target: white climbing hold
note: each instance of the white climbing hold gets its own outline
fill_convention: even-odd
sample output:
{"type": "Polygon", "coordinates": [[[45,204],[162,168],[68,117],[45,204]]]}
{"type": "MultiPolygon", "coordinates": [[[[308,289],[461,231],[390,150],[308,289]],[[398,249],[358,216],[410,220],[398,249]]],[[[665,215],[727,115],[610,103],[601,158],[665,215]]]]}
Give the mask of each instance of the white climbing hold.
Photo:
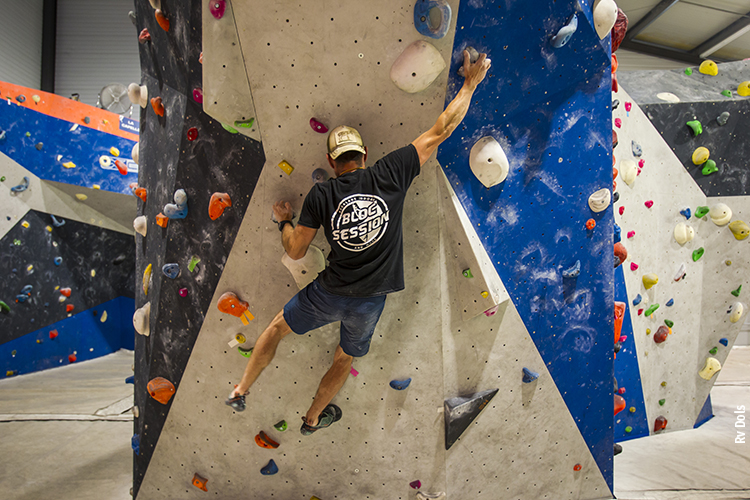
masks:
{"type": "Polygon", "coordinates": [[[658,93],[656,97],[666,102],[673,103],[678,103],[681,101],[679,97],[672,93],[668,92],[661,92],[663,93],[658,93]]]}
{"type": "Polygon", "coordinates": [[[730,323],[738,323],[744,314],[745,308],[744,304],[740,302],[734,302],[731,306],[728,312],[730,316],[730,323]]]}
{"type": "Polygon", "coordinates": [[[622,160],[620,163],[620,167],[619,174],[622,179],[628,186],[632,186],[635,181],[637,177],[638,172],[638,168],[635,162],[631,160],[622,160]]]}
{"type": "Polygon", "coordinates": [[[282,264],[290,271],[297,285],[300,290],[304,288],[316,278],[320,272],[324,271],[326,264],[326,260],[324,255],[320,249],[312,245],[310,245],[305,256],[300,259],[296,260],[291,259],[288,254],[284,253],[281,260],[282,264]]]}
{"type": "Polygon", "coordinates": [[[610,205],[611,199],[611,194],[610,189],[604,188],[597,191],[590,196],[588,200],[588,203],[592,211],[598,213],[603,211],[610,205]]]}
{"type": "Polygon", "coordinates": [[[133,224],[135,231],[139,234],[146,238],[148,225],[147,222],[147,217],[144,215],[135,218],[133,224]]]}
{"type": "Polygon", "coordinates": [[[149,0],[149,2],[153,9],[161,9],[161,0],[149,0]]]}
{"type": "Polygon", "coordinates": [[[133,104],[137,104],[144,108],[148,105],[148,88],[144,85],[140,86],[136,83],[131,83],[128,87],[128,96],[130,100],[133,104]]]}
{"type": "Polygon", "coordinates": [[[470,166],[472,171],[477,178],[485,187],[489,188],[503,182],[507,177],[509,170],[509,163],[507,157],[499,143],[491,136],[487,136],[478,140],[471,149],[469,160],[470,166]]]}
{"type": "Polygon", "coordinates": [[[150,336],[150,313],[151,305],[149,301],[145,305],[135,311],[133,318],[133,325],[136,331],[140,334],[146,336],[150,336]]]}
{"type": "Polygon", "coordinates": [[[110,157],[105,155],[102,155],[99,160],[99,163],[101,167],[105,169],[109,169],[111,166],[112,162],[110,157]]]}
{"type": "Polygon", "coordinates": [[[131,156],[134,162],[137,164],[139,163],[139,142],[136,142],[132,149],[131,156]]]}
{"type": "Polygon", "coordinates": [[[618,13],[618,7],[614,0],[595,0],[593,7],[593,14],[596,31],[600,39],[604,39],[611,31],[617,19],[618,13]]]}
{"type": "Polygon", "coordinates": [[[390,78],[398,88],[408,93],[417,93],[429,87],[444,69],[446,65],[440,52],[431,44],[422,40],[418,40],[406,47],[393,64],[390,71],[390,78]]]}
{"type": "Polygon", "coordinates": [[[694,229],[690,226],[684,222],[680,222],[675,226],[674,231],[674,238],[681,246],[690,241],[694,238],[694,229]]]}
{"type": "Polygon", "coordinates": [[[681,263],[679,267],[677,272],[674,277],[674,281],[677,282],[684,278],[686,276],[687,268],[685,263],[681,263]]]}
{"type": "Polygon", "coordinates": [[[731,219],[732,215],[732,211],[726,204],[722,203],[718,203],[710,208],[709,214],[711,219],[715,224],[719,226],[723,226],[729,223],[731,219]]]}

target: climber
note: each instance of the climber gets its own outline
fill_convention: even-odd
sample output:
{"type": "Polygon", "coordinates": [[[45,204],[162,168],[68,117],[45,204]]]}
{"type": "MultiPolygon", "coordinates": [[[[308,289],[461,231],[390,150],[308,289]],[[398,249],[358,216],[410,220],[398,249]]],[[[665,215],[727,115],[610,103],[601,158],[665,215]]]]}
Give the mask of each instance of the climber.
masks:
{"type": "Polygon", "coordinates": [[[469,52],[464,51],[464,83],[457,95],[439,117],[433,127],[408,145],[389,154],[366,169],[367,150],[358,131],[348,126],[335,127],[328,135],[328,162],[336,175],[334,179],[313,186],[304,201],[298,225],[294,228],[292,206],[281,200],[272,206],[286,252],[294,261],[304,257],[319,228],[323,226],[331,250],[328,257],[329,265],[316,279],[288,302],[258,339],[241,380],[225,403],[240,411],[244,410],[247,391],[273,358],[280,340],[292,332],[300,335],[340,320],[340,343],[335,352],[332,366],[322,379],[311,407],[303,417],[302,434],[308,435],[341,419],[341,410],[330,402],[343,385],[350,372],[353,358],[363,356],[368,352],[372,335],[383,310],[387,294],[404,290],[402,230],[402,211],[407,190],[423,165],[458,126],[466,114],[476,87],[484,79],[491,62],[483,53],[471,64],[469,52]]]}

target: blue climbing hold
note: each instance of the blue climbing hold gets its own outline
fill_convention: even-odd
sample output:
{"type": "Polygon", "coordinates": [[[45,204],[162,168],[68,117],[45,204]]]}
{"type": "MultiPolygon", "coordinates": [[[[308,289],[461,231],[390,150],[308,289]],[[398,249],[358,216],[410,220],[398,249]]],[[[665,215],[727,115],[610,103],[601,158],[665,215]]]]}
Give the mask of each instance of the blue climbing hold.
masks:
{"type": "Polygon", "coordinates": [[[578,259],[575,264],[571,267],[567,269],[562,271],[562,277],[568,279],[572,278],[576,278],[580,274],[581,268],[581,263],[578,259]]]}
{"type": "Polygon", "coordinates": [[[188,212],[187,195],[184,189],[178,189],[174,195],[174,203],[165,205],[163,211],[164,215],[170,219],[183,219],[187,217],[188,212]]]}
{"type": "Polygon", "coordinates": [[[551,43],[554,48],[561,48],[567,44],[570,40],[577,29],[578,25],[577,13],[574,13],[569,19],[566,25],[561,28],[556,35],[552,38],[551,43]]]}
{"type": "Polygon", "coordinates": [[[65,225],[66,221],[63,219],[58,219],[53,215],[51,215],[52,221],[54,227],[60,227],[64,225],[65,225]]]}
{"type": "Polygon", "coordinates": [[[272,458],[267,465],[261,469],[261,473],[264,475],[272,475],[276,474],[279,470],[276,464],[272,458]]]}
{"type": "Polygon", "coordinates": [[[618,224],[614,224],[614,243],[617,243],[621,241],[621,229],[618,224]]]}
{"type": "Polygon", "coordinates": [[[134,376],[130,376],[125,379],[125,383],[134,384],[134,376]]]}
{"type": "Polygon", "coordinates": [[[49,303],[47,302],[45,302],[44,305],[44,307],[49,307],[49,303]]]}
{"type": "Polygon", "coordinates": [[[729,345],[728,344],[728,339],[726,338],[721,338],[719,341],[719,343],[725,346],[729,345]]]}
{"type": "Polygon", "coordinates": [[[178,277],[180,273],[180,269],[179,264],[175,263],[169,263],[162,266],[162,271],[165,276],[171,279],[174,279],[178,277]]]}
{"type": "Polygon", "coordinates": [[[24,294],[18,294],[16,297],[16,301],[19,303],[23,303],[27,300],[29,296],[24,294]]]}
{"type": "Polygon", "coordinates": [[[28,189],[29,185],[29,181],[30,182],[28,177],[24,176],[22,182],[18,185],[11,188],[11,192],[15,193],[22,192],[28,189]]]}
{"type": "Polygon", "coordinates": [[[523,370],[523,376],[522,380],[524,383],[528,383],[532,382],[537,379],[538,379],[539,375],[538,373],[530,371],[529,369],[524,367],[523,370]]]}
{"type": "Polygon", "coordinates": [[[56,266],[60,266],[63,260],[61,256],[60,258],[59,256],[54,259],[54,262],[56,266]]]}
{"type": "Polygon", "coordinates": [[[686,208],[680,211],[681,216],[682,214],[686,219],[690,219],[692,214],[690,208],[686,208]]]}
{"type": "Polygon", "coordinates": [[[29,285],[26,285],[22,288],[20,293],[24,294],[28,294],[27,295],[31,293],[33,289],[33,285],[27,284],[29,285]]]}
{"type": "Polygon", "coordinates": [[[134,434],[131,439],[131,446],[133,450],[136,455],[139,455],[140,447],[140,437],[138,434],[134,434]]]}
{"type": "Polygon", "coordinates": [[[633,306],[636,306],[641,303],[642,299],[642,297],[639,293],[636,297],[632,302],[633,306]]]}
{"type": "Polygon", "coordinates": [[[16,100],[20,103],[24,103],[26,101],[26,97],[23,94],[16,96],[16,100]]]}
{"type": "Polygon", "coordinates": [[[674,300],[672,297],[671,300],[670,298],[668,302],[667,300],[666,306],[669,307],[673,306],[674,302],[674,300]]]}
{"type": "Polygon", "coordinates": [[[414,9],[414,22],[416,30],[421,34],[430,38],[439,39],[445,36],[450,26],[452,12],[450,7],[445,0],[417,0],[414,9]],[[431,11],[437,8],[440,15],[440,22],[438,23],[433,19],[431,19],[431,11]]]}
{"type": "Polygon", "coordinates": [[[393,380],[390,382],[390,386],[394,389],[399,390],[403,390],[407,388],[410,384],[412,380],[412,378],[407,378],[409,379],[399,380],[393,380]]]}
{"type": "Polygon", "coordinates": [[[642,148],[639,144],[634,141],[631,141],[631,145],[632,153],[634,157],[641,157],[642,155],[642,148]]]}

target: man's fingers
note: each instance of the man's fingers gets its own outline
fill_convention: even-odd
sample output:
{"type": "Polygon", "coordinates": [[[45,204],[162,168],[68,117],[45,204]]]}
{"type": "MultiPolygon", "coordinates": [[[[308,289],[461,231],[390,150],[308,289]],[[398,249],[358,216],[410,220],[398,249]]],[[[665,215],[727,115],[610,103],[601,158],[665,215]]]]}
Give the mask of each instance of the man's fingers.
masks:
{"type": "Polygon", "coordinates": [[[485,53],[481,53],[476,63],[474,64],[477,64],[481,66],[483,64],[487,57],[487,54],[485,53]]]}

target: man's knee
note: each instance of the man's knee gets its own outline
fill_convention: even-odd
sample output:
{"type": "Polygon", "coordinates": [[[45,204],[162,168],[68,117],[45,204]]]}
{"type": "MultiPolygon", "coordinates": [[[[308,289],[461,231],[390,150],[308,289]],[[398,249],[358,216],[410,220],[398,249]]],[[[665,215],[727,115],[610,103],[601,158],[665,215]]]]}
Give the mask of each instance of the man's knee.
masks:
{"type": "Polygon", "coordinates": [[[347,365],[352,363],[354,357],[350,355],[345,353],[341,346],[339,345],[336,350],[334,356],[334,364],[343,365],[347,365]]]}

